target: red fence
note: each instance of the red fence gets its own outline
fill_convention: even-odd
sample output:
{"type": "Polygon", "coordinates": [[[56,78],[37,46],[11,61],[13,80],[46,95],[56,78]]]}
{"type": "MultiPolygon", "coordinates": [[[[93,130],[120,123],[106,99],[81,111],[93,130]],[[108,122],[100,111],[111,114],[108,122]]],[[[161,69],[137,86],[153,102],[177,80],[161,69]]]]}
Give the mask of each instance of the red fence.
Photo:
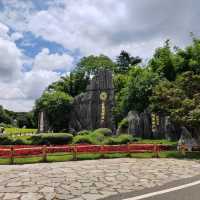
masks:
{"type": "Polygon", "coordinates": [[[44,161],[46,160],[47,156],[47,154],[52,153],[60,152],[61,153],[70,153],[73,155],[73,159],[76,160],[78,154],[85,153],[98,153],[102,154],[111,153],[136,153],[151,152],[156,154],[154,155],[158,157],[159,151],[164,151],[169,150],[169,146],[165,145],[143,144],[129,144],[127,145],[73,145],[51,146],[42,146],[24,145],[4,146],[0,146],[0,157],[5,158],[9,158],[11,159],[11,163],[13,163],[14,158],[23,157],[42,156],[44,161]]]}

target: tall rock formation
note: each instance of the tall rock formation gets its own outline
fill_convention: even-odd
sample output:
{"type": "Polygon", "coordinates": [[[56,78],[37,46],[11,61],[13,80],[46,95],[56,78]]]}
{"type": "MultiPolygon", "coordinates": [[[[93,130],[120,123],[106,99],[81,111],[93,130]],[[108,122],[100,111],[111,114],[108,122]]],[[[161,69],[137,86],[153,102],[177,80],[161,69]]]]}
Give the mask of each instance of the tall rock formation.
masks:
{"type": "Polygon", "coordinates": [[[76,131],[85,130],[83,129],[89,130],[96,129],[102,127],[109,128],[114,131],[115,129],[112,112],[114,105],[114,89],[112,77],[112,72],[108,70],[101,70],[93,77],[90,83],[87,88],[86,92],[79,95],[75,97],[74,102],[73,109],[70,116],[71,119],[70,124],[70,130],[74,129],[76,131]]]}

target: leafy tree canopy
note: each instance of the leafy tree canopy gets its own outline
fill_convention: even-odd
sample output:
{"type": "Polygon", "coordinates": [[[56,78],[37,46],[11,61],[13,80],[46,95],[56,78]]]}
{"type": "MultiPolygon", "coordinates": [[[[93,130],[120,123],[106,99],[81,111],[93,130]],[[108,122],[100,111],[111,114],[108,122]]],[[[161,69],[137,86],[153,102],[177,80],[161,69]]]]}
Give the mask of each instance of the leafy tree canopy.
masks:
{"type": "Polygon", "coordinates": [[[73,100],[73,98],[66,93],[58,91],[55,91],[51,92],[44,92],[42,96],[36,102],[35,114],[38,115],[38,112],[42,110],[43,110],[46,112],[49,124],[50,125],[52,130],[57,131],[66,130],[68,127],[69,118],[69,114],[71,109],[71,105],[73,100]]]}

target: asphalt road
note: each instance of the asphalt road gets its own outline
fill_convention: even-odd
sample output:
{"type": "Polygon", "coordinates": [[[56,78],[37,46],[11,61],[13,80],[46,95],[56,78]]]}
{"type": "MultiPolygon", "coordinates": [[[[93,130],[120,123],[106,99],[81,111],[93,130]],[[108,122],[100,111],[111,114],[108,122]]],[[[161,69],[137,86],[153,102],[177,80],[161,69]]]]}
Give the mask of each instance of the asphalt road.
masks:
{"type": "Polygon", "coordinates": [[[112,196],[104,199],[105,200],[139,200],[137,199],[146,200],[200,200],[200,175],[195,177],[181,180],[172,182],[162,186],[158,187],[156,187],[135,192],[132,192],[124,194],[112,196]],[[158,194],[155,193],[162,191],[164,192],[168,190],[172,190],[175,189],[175,191],[169,191],[166,193],[162,194],[158,194]],[[144,195],[149,194],[154,194],[152,193],[156,194],[156,195],[155,195],[151,197],[143,198],[144,195]],[[186,186],[185,188],[181,189],[179,187],[179,186],[183,187],[186,186]],[[191,186],[190,183],[194,184],[196,185],[191,186]],[[179,190],[176,190],[176,188],[179,188],[179,190]]]}
{"type": "Polygon", "coordinates": [[[187,188],[176,191],[171,192],[164,194],[156,196],[152,196],[154,197],[143,199],[146,200],[200,200],[200,184],[198,185],[187,188]]]}

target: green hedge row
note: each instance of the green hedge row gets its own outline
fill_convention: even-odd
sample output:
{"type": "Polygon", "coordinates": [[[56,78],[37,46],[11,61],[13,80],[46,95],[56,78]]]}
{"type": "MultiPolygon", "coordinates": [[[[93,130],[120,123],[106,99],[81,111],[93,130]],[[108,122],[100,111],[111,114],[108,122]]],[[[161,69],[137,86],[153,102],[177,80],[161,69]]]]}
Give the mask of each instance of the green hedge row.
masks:
{"type": "Polygon", "coordinates": [[[35,145],[54,145],[75,144],[106,144],[110,145],[125,144],[135,141],[135,137],[134,139],[132,135],[124,134],[116,136],[112,136],[112,131],[109,129],[105,128],[101,128],[94,131],[89,131],[85,130],[78,133],[78,135],[74,136],[72,134],[64,133],[48,133],[38,134],[28,137],[29,138],[23,137],[19,137],[18,139],[14,139],[8,136],[1,136],[0,139],[0,145],[22,145],[26,144],[35,145]]]}
{"type": "Polygon", "coordinates": [[[66,133],[43,133],[45,134],[31,136],[28,140],[22,139],[13,139],[5,136],[1,136],[0,139],[0,145],[22,145],[26,144],[39,145],[53,145],[53,144],[57,145],[61,145],[68,144],[72,143],[73,137],[73,135],[66,133]]]}

